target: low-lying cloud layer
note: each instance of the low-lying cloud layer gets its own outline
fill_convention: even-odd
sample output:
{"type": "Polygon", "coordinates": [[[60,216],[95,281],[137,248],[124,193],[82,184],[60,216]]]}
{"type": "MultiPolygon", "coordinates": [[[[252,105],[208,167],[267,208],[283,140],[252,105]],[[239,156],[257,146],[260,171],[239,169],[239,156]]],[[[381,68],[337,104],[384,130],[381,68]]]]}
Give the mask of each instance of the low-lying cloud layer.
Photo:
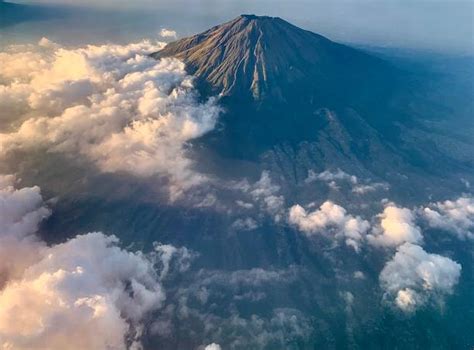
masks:
{"type": "MultiPolygon", "coordinates": [[[[52,213],[41,197],[39,186],[15,189],[15,176],[0,176],[0,347],[19,349],[43,348],[54,349],[114,349],[139,348],[143,333],[147,331],[171,340],[180,324],[200,324],[207,349],[221,349],[214,341],[237,347],[283,347],[289,339],[296,343],[312,334],[312,320],[301,311],[291,308],[273,308],[265,315],[240,313],[235,305],[242,302],[257,303],[267,300],[269,291],[294,280],[295,272],[291,267],[286,270],[256,268],[234,271],[215,271],[202,269],[183,283],[175,285],[174,295],[166,299],[164,283],[173,274],[186,272],[194,255],[191,251],[165,244],[155,244],[153,255],[121,249],[117,238],[96,232],[78,236],[58,245],[48,246],[35,235],[42,221],[52,213]],[[224,304],[233,306],[223,310],[215,310],[224,304]]],[[[200,101],[182,62],[174,59],[153,60],[147,56],[163,46],[159,43],[143,42],[127,45],[106,45],[69,49],[43,38],[37,45],[15,46],[0,54],[0,105],[5,106],[0,113],[0,159],[7,159],[19,151],[57,152],[73,159],[81,157],[104,172],[123,172],[142,177],[159,176],[169,180],[169,192],[172,199],[207,180],[207,175],[196,172],[189,154],[191,141],[213,129],[220,111],[215,100],[200,101]]],[[[453,232],[461,238],[473,238],[474,205],[471,197],[431,204],[420,210],[412,210],[386,202],[380,215],[364,218],[331,201],[325,201],[318,207],[314,204],[289,206],[283,193],[285,188],[275,183],[268,171],[264,171],[256,183],[240,182],[231,188],[240,192],[235,203],[240,216],[232,220],[231,229],[238,231],[254,231],[269,217],[274,224],[294,226],[307,237],[322,235],[336,242],[342,241],[355,250],[384,248],[388,261],[378,277],[387,302],[405,312],[411,312],[432,302],[441,304],[444,297],[452,293],[461,273],[461,266],[450,258],[426,252],[423,247],[422,218],[428,226],[453,232]]],[[[322,181],[335,190],[344,186],[357,196],[389,187],[385,184],[361,180],[338,169],[319,173],[310,172],[306,183],[322,181]]],[[[197,207],[215,207],[220,200],[214,192],[209,191],[197,207]]],[[[354,295],[348,291],[342,295],[348,305],[354,302],[354,295]]],[[[176,34],[163,29],[161,36],[169,38],[176,34]]],[[[366,275],[356,270],[354,278],[363,279],[366,275]]]]}
{"type": "MultiPolygon", "coordinates": [[[[160,281],[166,277],[171,256],[188,252],[169,246],[156,245],[156,254],[147,255],[125,251],[119,247],[117,238],[96,232],[78,236],[63,243],[48,247],[35,236],[39,223],[51,213],[44,204],[38,187],[15,189],[13,185],[15,180],[12,176],[2,176],[0,183],[0,278],[0,347],[8,349],[30,349],[35,348],[62,349],[113,349],[140,348],[140,339],[147,314],[160,308],[165,298],[165,292],[160,281]],[[161,274],[157,274],[158,262],[162,265],[161,274]]],[[[185,261],[187,257],[183,254],[180,261],[185,261]]]]}
{"type": "Polygon", "coordinates": [[[18,149],[44,149],[50,152],[60,152],[73,157],[80,155],[92,162],[103,172],[123,171],[139,176],[161,175],[169,179],[171,197],[177,197],[183,191],[205,180],[205,176],[192,170],[192,161],[187,156],[187,143],[213,129],[220,110],[213,99],[200,104],[193,86],[193,78],[186,74],[183,62],[169,58],[157,61],[149,57],[149,53],[159,50],[163,44],[146,41],[128,45],[107,45],[68,49],[44,39],[36,46],[15,46],[0,54],[2,64],[0,72],[0,102],[7,107],[0,117],[0,123],[7,132],[0,134],[0,158],[18,149]],[[19,127],[14,126],[21,120],[19,127]]]}

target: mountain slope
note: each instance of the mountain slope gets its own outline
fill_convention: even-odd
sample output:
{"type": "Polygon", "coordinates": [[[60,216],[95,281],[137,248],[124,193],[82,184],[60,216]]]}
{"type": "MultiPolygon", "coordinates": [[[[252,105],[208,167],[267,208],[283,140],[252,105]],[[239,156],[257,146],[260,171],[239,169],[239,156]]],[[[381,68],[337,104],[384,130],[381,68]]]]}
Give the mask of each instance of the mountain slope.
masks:
{"type": "Polygon", "coordinates": [[[429,118],[438,104],[420,94],[419,77],[410,72],[400,70],[384,60],[359,50],[336,43],[320,35],[299,28],[279,18],[242,15],[231,21],[214,27],[202,33],[170,43],[162,50],[153,54],[154,58],[175,57],[184,61],[190,73],[196,76],[199,88],[203,95],[220,93],[225,112],[221,115],[218,127],[200,140],[208,156],[214,154],[219,158],[252,160],[264,167],[275,167],[274,161],[266,162],[270,159],[280,159],[278,172],[291,181],[300,181],[308,169],[341,168],[350,173],[364,173],[390,181],[399,181],[400,174],[419,174],[420,184],[425,182],[426,173],[444,175],[438,164],[448,164],[454,172],[465,166],[424,141],[423,118],[429,118]],[[392,166],[388,173],[387,164],[392,166]]]}
{"type": "Polygon", "coordinates": [[[258,101],[267,97],[284,101],[296,86],[299,93],[304,90],[313,94],[317,92],[327,95],[340,92],[342,86],[350,87],[365,83],[388,69],[387,65],[381,60],[354,49],[335,43],[320,35],[299,28],[279,18],[242,15],[233,20],[212,28],[203,33],[168,44],[164,49],[154,54],[154,58],[174,56],[184,61],[192,73],[208,82],[214,90],[223,94],[243,97],[248,94],[258,101]]]}

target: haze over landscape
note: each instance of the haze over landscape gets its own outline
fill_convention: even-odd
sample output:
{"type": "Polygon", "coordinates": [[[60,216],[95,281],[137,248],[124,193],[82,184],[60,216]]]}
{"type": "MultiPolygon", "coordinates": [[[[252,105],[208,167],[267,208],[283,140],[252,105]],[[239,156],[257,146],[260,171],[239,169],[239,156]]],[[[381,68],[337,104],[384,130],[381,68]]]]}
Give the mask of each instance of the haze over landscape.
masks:
{"type": "Polygon", "coordinates": [[[474,108],[473,3],[469,1],[294,1],[221,1],[159,2],[142,0],[135,2],[116,1],[82,2],[79,7],[75,1],[0,2],[0,287],[0,348],[15,349],[468,349],[474,347],[474,264],[473,253],[474,231],[474,108]]]}

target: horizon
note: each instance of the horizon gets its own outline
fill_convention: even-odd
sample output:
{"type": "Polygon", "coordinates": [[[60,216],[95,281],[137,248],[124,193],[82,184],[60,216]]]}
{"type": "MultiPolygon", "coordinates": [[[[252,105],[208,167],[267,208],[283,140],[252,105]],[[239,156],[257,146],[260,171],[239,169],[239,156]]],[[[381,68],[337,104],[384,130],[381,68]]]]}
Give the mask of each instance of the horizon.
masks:
{"type": "MultiPolygon", "coordinates": [[[[474,34],[474,3],[469,1],[457,1],[454,5],[450,3],[450,11],[445,10],[441,1],[418,1],[411,4],[412,10],[403,9],[404,6],[393,6],[390,0],[384,1],[377,4],[371,1],[364,1],[357,4],[350,2],[331,4],[321,1],[309,5],[306,0],[300,0],[289,5],[284,0],[272,5],[263,2],[235,4],[231,1],[211,5],[189,2],[184,8],[177,3],[160,2],[156,3],[146,0],[130,3],[125,1],[115,2],[87,2],[78,4],[73,1],[45,1],[6,1],[12,3],[38,5],[59,6],[66,10],[66,19],[61,20],[61,13],[56,20],[57,29],[50,28],[52,39],[68,44],[61,39],[61,30],[69,30],[64,25],[73,18],[77,18],[77,24],[84,20],[93,27],[78,29],[77,35],[84,37],[84,41],[90,40],[94,29],[105,37],[112,35],[119,41],[155,36],[160,24],[178,32],[180,37],[191,35],[213,25],[227,21],[247,11],[255,14],[281,17],[289,22],[340,42],[358,45],[428,51],[454,55],[472,55],[474,51],[472,41],[474,34]],[[100,29],[90,16],[96,11],[103,12],[100,29]],[[179,11],[184,20],[173,23],[173,19],[179,11]],[[127,27],[129,31],[126,35],[119,30],[120,25],[127,27]],[[141,25],[135,28],[130,25],[140,18],[141,25]],[[326,10],[324,17],[319,13],[318,8],[326,10]],[[202,8],[212,9],[203,13],[202,8]],[[423,11],[423,16],[419,15],[418,11],[423,11]],[[315,9],[311,15],[309,9],[315,9]],[[118,33],[111,32],[118,29],[118,33]]],[[[27,41],[33,39],[41,27],[41,23],[34,22],[29,24],[19,24],[18,30],[24,34],[22,39],[27,41]]],[[[8,41],[9,33],[8,28],[3,35],[8,41]]]]}

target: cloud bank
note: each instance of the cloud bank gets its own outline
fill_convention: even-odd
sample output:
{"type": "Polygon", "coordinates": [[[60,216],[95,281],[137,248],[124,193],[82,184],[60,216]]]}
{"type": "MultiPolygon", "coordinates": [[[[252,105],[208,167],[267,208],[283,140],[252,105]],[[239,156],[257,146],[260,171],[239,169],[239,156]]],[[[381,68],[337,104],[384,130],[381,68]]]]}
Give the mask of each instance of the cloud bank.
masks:
{"type": "Polygon", "coordinates": [[[118,239],[114,237],[108,237],[100,233],[90,233],[75,238],[65,243],[45,249],[41,259],[26,269],[20,279],[10,281],[0,293],[0,336],[5,348],[26,349],[32,348],[67,349],[124,349],[139,339],[143,319],[147,313],[160,307],[165,295],[154,273],[152,263],[140,254],[129,253],[117,247],[118,239]]]}
{"type": "Polygon", "coordinates": [[[164,59],[157,61],[149,57],[149,53],[159,50],[164,44],[145,41],[127,45],[103,45],[72,49],[64,48],[45,39],[37,45],[15,46],[0,54],[2,65],[0,72],[0,102],[8,107],[8,113],[1,113],[2,123],[7,131],[0,135],[0,158],[16,150],[44,149],[50,152],[60,152],[74,157],[81,155],[105,172],[127,172],[137,176],[161,175],[169,180],[171,197],[178,197],[182,191],[205,181],[205,176],[194,171],[192,162],[187,155],[189,142],[213,129],[220,110],[214,99],[201,103],[193,86],[193,78],[186,74],[184,64],[176,59],[164,59]],[[13,125],[11,120],[23,121],[18,128],[13,125]]]}
{"type": "Polygon", "coordinates": [[[30,349],[35,348],[62,349],[112,349],[141,348],[140,339],[147,316],[151,312],[160,308],[165,300],[165,294],[161,281],[167,275],[171,258],[178,255],[182,270],[186,269],[187,251],[170,246],[156,245],[154,254],[147,255],[125,251],[118,246],[118,238],[97,232],[78,236],[63,243],[48,247],[34,235],[41,221],[49,215],[50,211],[44,204],[38,187],[17,189],[13,188],[14,176],[0,176],[0,267],[2,282],[0,286],[0,347],[7,349],[30,349]],[[161,274],[154,270],[159,270],[158,263],[161,267],[161,274]]]}

